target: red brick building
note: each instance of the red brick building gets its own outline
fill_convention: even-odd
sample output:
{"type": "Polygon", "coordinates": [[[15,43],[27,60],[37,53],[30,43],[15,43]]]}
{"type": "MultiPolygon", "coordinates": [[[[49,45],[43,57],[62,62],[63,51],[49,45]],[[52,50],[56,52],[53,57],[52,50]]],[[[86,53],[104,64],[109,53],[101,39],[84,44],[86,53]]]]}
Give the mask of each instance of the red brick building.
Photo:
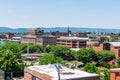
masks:
{"type": "Polygon", "coordinates": [[[111,69],[110,72],[110,80],[120,80],[120,68],[114,68],[116,69],[111,69]]]}
{"type": "Polygon", "coordinates": [[[67,36],[67,37],[72,35],[72,33],[70,29],[69,30],[69,26],[67,30],[63,32],[57,31],[52,31],[44,33],[44,34],[56,36],[56,37],[67,36]]]}
{"type": "MultiPolygon", "coordinates": [[[[53,65],[49,64],[51,65],[43,65],[35,66],[31,66],[27,68],[25,68],[24,73],[24,80],[58,80],[58,73],[56,69],[56,67],[57,66],[53,65]]],[[[90,73],[75,69],[74,70],[66,67],[60,66],[59,65],[60,69],[60,80],[95,80],[98,75],[97,74],[93,74],[92,72],[92,74],[90,73]]]]}
{"type": "Polygon", "coordinates": [[[10,39],[15,35],[12,33],[8,33],[6,35],[5,33],[5,37],[8,39],[10,39]]]}
{"type": "Polygon", "coordinates": [[[115,52],[115,56],[117,60],[120,56],[120,42],[105,42],[103,43],[98,46],[93,46],[93,49],[96,50],[100,51],[104,50],[108,50],[113,51],[115,52]]]}
{"type": "Polygon", "coordinates": [[[76,32],[76,36],[79,37],[88,37],[88,34],[90,34],[90,32],[76,32]]]}
{"type": "Polygon", "coordinates": [[[0,35],[0,41],[2,39],[6,39],[5,35],[0,35]]]}

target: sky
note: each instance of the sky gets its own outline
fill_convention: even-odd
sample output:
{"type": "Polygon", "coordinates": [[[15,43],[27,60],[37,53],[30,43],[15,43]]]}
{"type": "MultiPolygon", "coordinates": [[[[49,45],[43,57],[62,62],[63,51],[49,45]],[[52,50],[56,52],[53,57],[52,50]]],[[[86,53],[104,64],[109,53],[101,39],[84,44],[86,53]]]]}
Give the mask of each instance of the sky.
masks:
{"type": "Polygon", "coordinates": [[[0,0],[0,25],[1,27],[20,28],[25,28],[44,27],[66,27],[69,25],[70,27],[89,28],[120,28],[120,0],[0,0]]]}

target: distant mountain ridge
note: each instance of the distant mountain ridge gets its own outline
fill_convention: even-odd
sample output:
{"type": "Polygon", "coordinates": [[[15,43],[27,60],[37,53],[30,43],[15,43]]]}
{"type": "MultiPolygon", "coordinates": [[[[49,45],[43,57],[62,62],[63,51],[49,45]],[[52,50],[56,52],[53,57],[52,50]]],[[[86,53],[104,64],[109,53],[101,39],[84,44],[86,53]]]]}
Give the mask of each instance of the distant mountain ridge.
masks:
{"type": "MultiPolygon", "coordinates": [[[[96,28],[79,28],[73,27],[69,27],[69,29],[73,32],[97,32],[95,31],[102,32],[111,33],[112,32],[116,33],[120,33],[120,29],[107,29],[97,28],[97,31],[96,28]]],[[[30,28],[20,28],[14,29],[6,27],[0,27],[0,32],[6,32],[17,33],[21,33],[28,32],[28,30],[32,29],[30,28]]],[[[68,27],[61,27],[47,28],[43,28],[42,26],[41,30],[42,28],[45,32],[58,31],[62,32],[67,31],[68,27]]]]}
{"type": "Polygon", "coordinates": [[[14,29],[6,27],[0,27],[0,32],[4,32],[17,33],[22,33],[26,32],[31,28],[20,28],[14,29]]]}

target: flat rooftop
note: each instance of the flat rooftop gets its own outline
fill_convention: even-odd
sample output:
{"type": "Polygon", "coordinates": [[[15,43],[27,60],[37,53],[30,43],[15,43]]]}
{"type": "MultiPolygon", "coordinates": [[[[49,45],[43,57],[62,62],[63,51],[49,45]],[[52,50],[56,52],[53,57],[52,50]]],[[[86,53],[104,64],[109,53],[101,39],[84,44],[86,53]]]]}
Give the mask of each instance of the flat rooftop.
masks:
{"type": "MultiPolygon", "coordinates": [[[[90,73],[75,69],[71,69],[66,67],[61,66],[61,70],[60,75],[61,80],[74,79],[80,79],[94,77],[100,76],[97,74],[90,73]]],[[[52,77],[52,80],[58,80],[58,74],[56,69],[54,65],[48,64],[50,65],[40,65],[32,66],[28,67],[28,69],[33,70],[40,73],[45,74],[46,74],[52,77]]]]}
{"type": "Polygon", "coordinates": [[[108,42],[111,44],[116,47],[120,47],[120,42],[108,42]]]}
{"type": "Polygon", "coordinates": [[[61,37],[56,39],[61,40],[86,40],[86,41],[90,39],[87,37],[61,37]]]}

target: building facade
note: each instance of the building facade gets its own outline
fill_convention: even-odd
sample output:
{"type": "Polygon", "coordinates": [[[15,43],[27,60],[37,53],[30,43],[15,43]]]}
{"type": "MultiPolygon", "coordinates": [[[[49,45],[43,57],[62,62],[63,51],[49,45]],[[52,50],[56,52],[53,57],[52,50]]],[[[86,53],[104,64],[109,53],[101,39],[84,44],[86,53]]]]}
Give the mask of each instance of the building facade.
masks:
{"type": "Polygon", "coordinates": [[[21,43],[30,43],[39,44],[43,46],[50,45],[56,45],[56,37],[51,35],[45,35],[43,30],[42,30],[39,28],[34,28],[30,30],[29,30],[27,35],[22,36],[21,39],[21,43]]]}
{"type": "Polygon", "coordinates": [[[116,69],[111,69],[110,72],[110,80],[120,80],[120,68],[114,68],[116,69]]]}
{"type": "Polygon", "coordinates": [[[57,40],[56,44],[62,46],[66,46],[70,48],[82,48],[86,47],[86,43],[88,40],[88,38],[78,37],[59,37],[61,38],[57,38],[57,40]]]}
{"type": "Polygon", "coordinates": [[[43,30],[39,28],[32,28],[32,29],[28,31],[28,35],[43,35],[44,34],[44,30],[43,30]]]}
{"type": "Polygon", "coordinates": [[[93,49],[97,51],[107,50],[115,52],[115,56],[117,60],[120,56],[120,42],[105,42],[103,43],[98,46],[93,46],[93,49]]]}
{"type": "Polygon", "coordinates": [[[76,36],[79,37],[88,37],[88,34],[90,34],[90,32],[76,32],[76,36]]]}
{"type": "Polygon", "coordinates": [[[8,39],[10,39],[15,35],[12,33],[8,33],[6,35],[5,33],[5,37],[8,39]]]}
{"type": "Polygon", "coordinates": [[[43,46],[50,45],[56,45],[56,37],[52,36],[42,35],[25,35],[27,36],[23,36],[21,39],[21,43],[30,43],[39,44],[43,46]]]}
{"type": "Polygon", "coordinates": [[[87,46],[85,47],[89,48],[95,46],[99,46],[100,42],[99,44],[99,41],[93,41],[95,40],[91,41],[87,41],[87,46]]]}

